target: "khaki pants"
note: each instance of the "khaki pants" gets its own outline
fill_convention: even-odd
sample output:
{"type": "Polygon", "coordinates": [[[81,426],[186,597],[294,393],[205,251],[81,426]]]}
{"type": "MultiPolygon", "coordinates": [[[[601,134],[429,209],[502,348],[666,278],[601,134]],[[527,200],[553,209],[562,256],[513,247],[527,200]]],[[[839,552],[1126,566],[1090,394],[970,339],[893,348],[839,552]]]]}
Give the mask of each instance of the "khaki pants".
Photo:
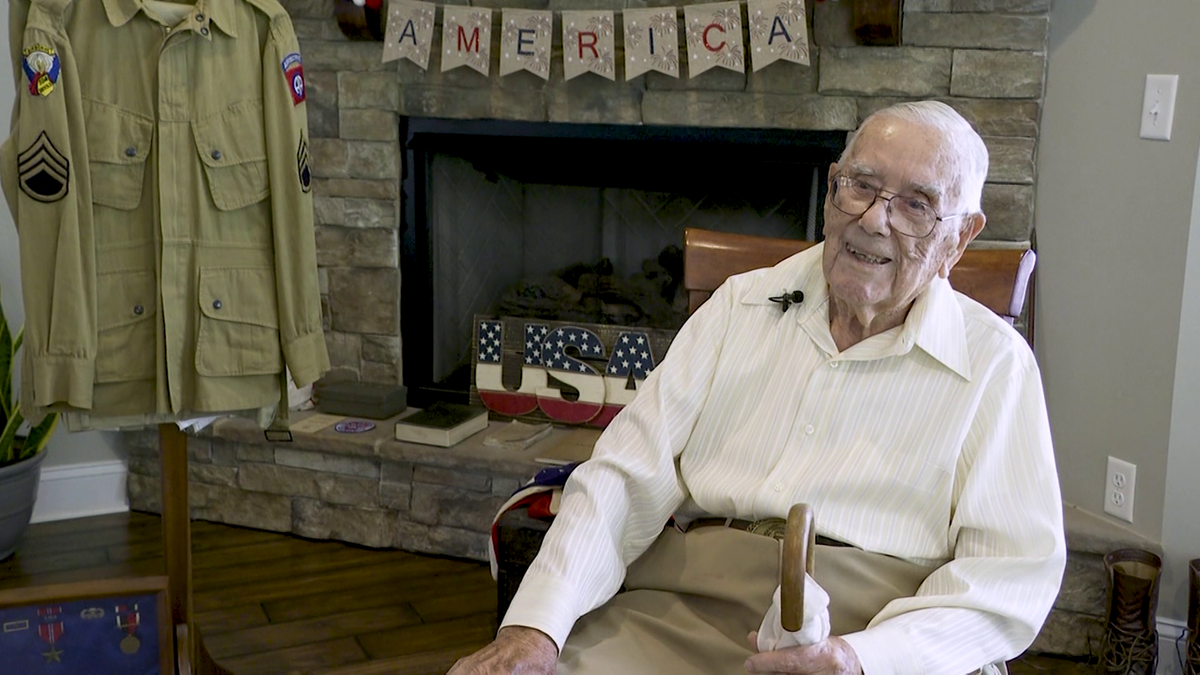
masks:
{"type": "MultiPolygon", "coordinates": [[[[750,631],[757,630],[779,582],[780,544],[776,539],[725,527],[702,527],[684,534],[669,528],[628,570],[624,592],[579,620],[562,650],[556,675],[667,675],[744,673],[744,662],[753,652],[746,638],[750,631]]],[[[830,594],[832,634],[839,635],[860,630],[893,598],[911,596],[934,569],[849,547],[817,546],[813,578],[830,594]]]]}

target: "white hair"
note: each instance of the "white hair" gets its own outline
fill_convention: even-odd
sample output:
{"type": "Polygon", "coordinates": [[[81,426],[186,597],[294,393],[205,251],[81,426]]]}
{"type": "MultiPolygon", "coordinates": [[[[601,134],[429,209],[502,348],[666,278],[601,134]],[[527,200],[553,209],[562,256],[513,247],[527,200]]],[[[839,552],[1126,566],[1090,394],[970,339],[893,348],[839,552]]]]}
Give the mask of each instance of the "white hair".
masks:
{"type": "MultiPolygon", "coordinates": [[[[950,106],[938,101],[918,101],[898,103],[872,113],[859,127],[859,132],[876,117],[887,117],[899,119],[927,126],[937,130],[944,139],[945,147],[950,153],[956,175],[951,187],[956,189],[961,208],[971,213],[981,213],[981,196],[988,169],[988,151],[982,139],[969,122],[950,106]]],[[[856,132],[849,141],[839,160],[842,165],[851,154],[859,134],[856,132]]]]}

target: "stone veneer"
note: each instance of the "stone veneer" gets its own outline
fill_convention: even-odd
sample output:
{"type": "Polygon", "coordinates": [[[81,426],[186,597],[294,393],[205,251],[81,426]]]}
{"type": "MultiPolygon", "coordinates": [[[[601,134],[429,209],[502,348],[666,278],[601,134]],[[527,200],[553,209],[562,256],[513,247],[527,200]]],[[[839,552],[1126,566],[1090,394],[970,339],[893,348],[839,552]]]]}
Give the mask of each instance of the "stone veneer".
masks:
{"type": "MultiPolygon", "coordinates": [[[[992,160],[983,203],[990,220],[979,245],[1027,246],[1032,237],[1036,151],[1047,54],[1049,0],[907,0],[904,5],[902,47],[855,47],[848,26],[850,1],[809,1],[811,68],[781,61],[761,71],[742,74],[717,68],[692,79],[674,79],[654,72],[624,82],[621,35],[618,29],[617,82],[589,74],[564,82],[561,59],[561,32],[556,15],[554,65],[548,82],[524,71],[500,78],[496,62],[489,77],[463,67],[442,74],[436,52],[427,73],[408,61],[381,63],[382,43],[349,41],[340,34],[328,0],[281,0],[291,14],[299,38],[307,77],[318,257],[325,324],[335,377],[383,382],[403,382],[400,354],[398,232],[401,156],[398,135],[400,116],[592,123],[852,130],[870,112],[901,99],[938,98],[955,107],[977,126],[989,148],[992,160]]],[[[554,9],[608,8],[690,4],[683,0],[476,0],[474,6],[554,9]]],[[[500,12],[494,12],[493,55],[498,49],[500,12]]],[[[432,48],[440,49],[440,11],[432,48]]]]}
{"type": "MultiPolygon", "coordinates": [[[[219,421],[211,429],[189,436],[189,499],[192,518],[279,532],[288,532],[312,539],[334,539],[376,548],[394,548],[486,560],[488,535],[493,517],[506,499],[541,467],[528,452],[503,451],[482,446],[482,433],[451,449],[394,441],[394,421],[379,421],[374,431],[358,434],[342,434],[329,427],[317,433],[295,433],[291,443],[269,443],[251,422],[232,418],[219,421]]],[[[161,513],[161,477],[157,430],[125,433],[129,457],[128,490],[131,510],[161,513]]],[[[293,419],[304,419],[308,414],[299,413],[293,419]]]]}

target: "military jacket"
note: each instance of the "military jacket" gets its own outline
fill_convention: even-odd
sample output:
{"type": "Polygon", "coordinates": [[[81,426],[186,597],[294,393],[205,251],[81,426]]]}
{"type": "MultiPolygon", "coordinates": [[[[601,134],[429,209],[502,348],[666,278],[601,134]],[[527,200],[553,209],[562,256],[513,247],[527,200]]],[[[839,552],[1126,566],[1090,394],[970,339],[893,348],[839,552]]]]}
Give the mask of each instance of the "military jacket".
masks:
{"type": "Polygon", "coordinates": [[[198,0],[193,6],[147,0],[11,0],[10,35],[18,92],[12,132],[0,153],[0,177],[18,228],[26,319],[22,400],[35,410],[86,411],[89,418],[252,410],[278,403],[285,364],[300,387],[328,370],[316,269],[303,68],[290,18],[276,0],[198,0]]]}

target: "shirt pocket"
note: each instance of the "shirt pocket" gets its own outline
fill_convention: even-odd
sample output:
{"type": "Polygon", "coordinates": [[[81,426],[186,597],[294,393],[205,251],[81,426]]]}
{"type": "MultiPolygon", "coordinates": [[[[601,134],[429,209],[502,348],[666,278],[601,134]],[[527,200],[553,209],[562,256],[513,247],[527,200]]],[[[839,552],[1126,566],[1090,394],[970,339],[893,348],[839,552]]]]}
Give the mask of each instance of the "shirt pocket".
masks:
{"type": "Polygon", "coordinates": [[[123,210],[134,210],[141,202],[146,171],[153,137],[154,123],[151,118],[107,103],[85,99],[83,103],[85,112],[90,177],[92,190],[92,201],[96,204],[123,210]]]}
{"type": "Polygon", "coordinates": [[[153,379],[156,374],[156,307],[157,284],[153,272],[113,272],[97,274],[98,310],[98,348],[95,366],[95,382],[104,383],[153,379]]]}
{"type": "Polygon", "coordinates": [[[197,372],[205,376],[228,376],[276,374],[283,370],[274,275],[271,269],[263,268],[243,269],[201,269],[199,290],[200,318],[195,360],[197,372]]]}
{"type": "Polygon", "coordinates": [[[192,122],[192,127],[198,153],[203,166],[212,199],[218,209],[225,211],[238,209],[261,201],[267,197],[269,188],[261,101],[246,101],[231,106],[220,112],[192,122]]]}

